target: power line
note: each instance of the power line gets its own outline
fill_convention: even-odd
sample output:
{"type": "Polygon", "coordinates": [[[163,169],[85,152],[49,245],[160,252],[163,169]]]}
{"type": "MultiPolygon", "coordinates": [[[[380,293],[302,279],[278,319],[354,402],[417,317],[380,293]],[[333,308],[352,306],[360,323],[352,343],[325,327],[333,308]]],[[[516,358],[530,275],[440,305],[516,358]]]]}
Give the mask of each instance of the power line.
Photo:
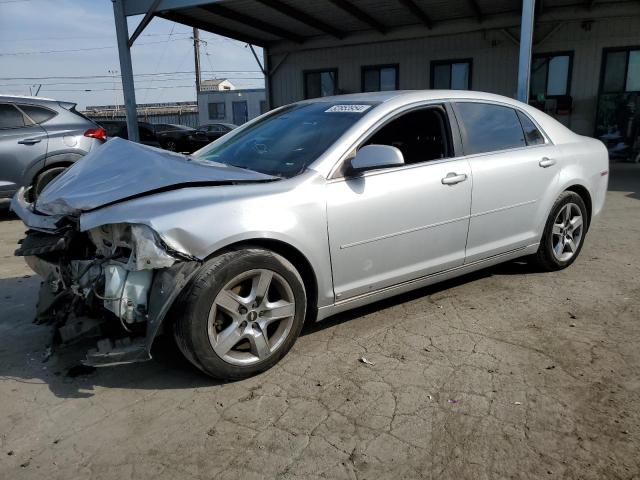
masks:
{"type": "MultiPolygon", "coordinates": [[[[113,35],[103,35],[99,36],[95,35],[88,35],[84,36],[79,36],[57,37],[35,37],[19,39],[3,39],[3,43],[16,43],[36,41],[38,42],[45,41],[70,40],[85,39],[113,39],[113,35]]],[[[150,33],[146,34],[141,34],[140,37],[151,37],[166,36],[166,33],[150,33]]],[[[190,32],[175,32],[172,36],[181,35],[190,35],[190,32]]]]}
{"type": "MultiPolygon", "coordinates": [[[[91,92],[114,91],[122,91],[122,88],[105,88],[95,89],[89,88],[87,89],[46,89],[47,92],[91,92]]],[[[168,86],[146,87],[136,87],[136,90],[154,90],[159,89],[182,88],[193,88],[194,84],[189,85],[176,85],[168,86]]],[[[259,80],[256,77],[255,80],[259,80]]]]}
{"type": "MultiPolygon", "coordinates": [[[[54,80],[77,79],[93,79],[106,78],[111,79],[113,75],[87,75],[83,76],[53,76],[31,77],[0,77],[0,80],[33,80],[37,81],[44,80],[54,80]]],[[[203,70],[202,73],[235,74],[261,74],[262,72],[258,70],[203,70]]],[[[134,77],[171,75],[180,74],[193,74],[193,70],[189,71],[164,72],[154,73],[144,73],[134,74],[134,77]]]]}
{"type": "MultiPolygon", "coordinates": [[[[112,46],[107,46],[86,48],[74,49],[52,50],[43,51],[21,52],[15,52],[1,53],[0,51],[0,56],[17,56],[28,55],[49,54],[66,53],[79,52],[100,50],[109,49],[117,49],[117,44],[112,46]]],[[[146,42],[135,44],[138,46],[166,43],[169,41],[180,41],[191,40],[188,38],[176,38],[168,40],[151,42],[146,42]]]]}

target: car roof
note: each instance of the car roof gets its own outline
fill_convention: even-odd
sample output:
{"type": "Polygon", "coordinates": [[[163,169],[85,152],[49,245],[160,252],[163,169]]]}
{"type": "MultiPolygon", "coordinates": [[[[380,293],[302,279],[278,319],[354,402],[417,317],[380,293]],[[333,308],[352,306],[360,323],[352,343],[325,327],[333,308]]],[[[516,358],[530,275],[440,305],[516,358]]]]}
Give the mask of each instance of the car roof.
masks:
{"type": "Polygon", "coordinates": [[[394,100],[402,102],[424,101],[435,100],[453,100],[457,99],[476,100],[482,100],[505,103],[511,104],[515,106],[521,106],[523,104],[511,98],[499,95],[484,92],[465,90],[396,90],[392,91],[372,92],[350,94],[322,97],[305,100],[299,103],[341,102],[342,101],[354,102],[361,101],[383,103],[394,100]]]}
{"type": "Polygon", "coordinates": [[[14,95],[0,95],[0,101],[16,102],[34,104],[41,104],[54,103],[58,104],[60,102],[54,99],[43,97],[26,96],[14,95]]]}

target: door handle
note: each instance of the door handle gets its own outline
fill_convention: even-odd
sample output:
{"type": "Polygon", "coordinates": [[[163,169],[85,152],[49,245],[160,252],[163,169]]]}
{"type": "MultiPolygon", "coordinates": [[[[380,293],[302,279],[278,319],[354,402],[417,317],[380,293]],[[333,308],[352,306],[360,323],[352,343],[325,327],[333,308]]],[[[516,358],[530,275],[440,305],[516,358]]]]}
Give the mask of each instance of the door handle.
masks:
{"type": "Polygon", "coordinates": [[[551,166],[555,165],[556,161],[553,159],[549,159],[548,157],[544,157],[540,160],[539,165],[539,166],[543,168],[547,168],[551,166]]]}
{"type": "Polygon", "coordinates": [[[18,144],[22,144],[29,145],[35,144],[41,142],[41,139],[39,138],[29,138],[25,139],[18,141],[18,144]]]}
{"type": "Polygon", "coordinates": [[[441,181],[443,185],[453,185],[464,181],[468,178],[466,174],[458,174],[454,172],[449,172],[441,181]]]}

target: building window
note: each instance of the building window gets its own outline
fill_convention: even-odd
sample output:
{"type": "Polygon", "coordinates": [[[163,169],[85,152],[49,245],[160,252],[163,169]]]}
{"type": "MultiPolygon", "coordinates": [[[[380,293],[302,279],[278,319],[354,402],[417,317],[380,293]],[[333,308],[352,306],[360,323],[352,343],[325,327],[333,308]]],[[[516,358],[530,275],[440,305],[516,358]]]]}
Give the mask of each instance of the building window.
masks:
{"type": "Polygon", "coordinates": [[[362,67],[362,92],[368,92],[381,91],[398,90],[399,86],[399,67],[396,63],[395,65],[388,65],[366,66],[362,67]]]}
{"type": "Polygon", "coordinates": [[[214,103],[208,103],[209,118],[210,120],[225,119],[225,102],[218,102],[214,103]]]}
{"type": "Polygon", "coordinates": [[[602,93],[621,93],[636,92],[640,91],[640,49],[636,48],[607,50],[604,53],[602,87],[602,93]]]}
{"type": "Polygon", "coordinates": [[[537,54],[533,57],[531,69],[530,96],[532,99],[543,100],[547,98],[555,98],[562,96],[569,95],[570,89],[570,84],[573,56],[572,52],[566,53],[557,53],[537,54]]]}
{"type": "Polygon", "coordinates": [[[304,71],[304,90],[305,98],[313,98],[336,95],[338,91],[338,73],[337,69],[329,69],[325,70],[304,71]]]}
{"type": "Polygon", "coordinates": [[[431,89],[438,89],[471,90],[472,59],[465,59],[461,60],[431,61],[431,89]]]}

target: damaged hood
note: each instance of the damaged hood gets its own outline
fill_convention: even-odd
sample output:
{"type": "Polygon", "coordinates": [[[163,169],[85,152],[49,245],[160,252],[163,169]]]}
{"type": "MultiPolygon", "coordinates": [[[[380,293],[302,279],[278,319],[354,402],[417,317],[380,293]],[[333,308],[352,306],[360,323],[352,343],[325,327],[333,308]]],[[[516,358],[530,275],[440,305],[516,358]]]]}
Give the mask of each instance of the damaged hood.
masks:
{"type": "Polygon", "coordinates": [[[148,194],[185,187],[273,181],[279,178],[219,163],[201,160],[188,156],[146,146],[118,138],[114,138],[88,154],[49,184],[40,195],[35,205],[36,211],[51,215],[76,215],[82,212],[148,194]]]}

